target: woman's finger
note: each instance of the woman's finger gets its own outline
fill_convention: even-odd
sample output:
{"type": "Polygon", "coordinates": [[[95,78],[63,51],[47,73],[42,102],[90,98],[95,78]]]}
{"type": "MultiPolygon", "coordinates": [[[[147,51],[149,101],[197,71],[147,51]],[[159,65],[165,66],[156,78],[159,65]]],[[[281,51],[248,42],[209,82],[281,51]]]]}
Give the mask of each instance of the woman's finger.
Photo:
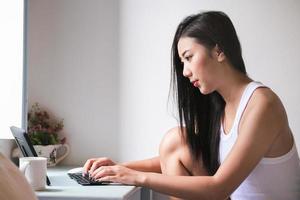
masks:
{"type": "Polygon", "coordinates": [[[101,161],[95,160],[97,161],[94,161],[89,171],[90,176],[92,174],[93,174],[94,171],[100,167],[101,167],[101,161]]]}
{"type": "Polygon", "coordinates": [[[95,160],[90,168],[89,173],[91,174],[97,169],[102,166],[111,165],[115,164],[112,161],[106,157],[102,157],[104,158],[99,158],[95,160]]]}
{"type": "Polygon", "coordinates": [[[88,159],[86,162],[83,167],[83,173],[87,173],[90,169],[93,163],[96,159],[94,158],[90,158],[92,159],[88,159]]]}
{"type": "Polygon", "coordinates": [[[115,174],[111,166],[102,166],[100,167],[91,174],[91,177],[95,179],[96,179],[107,176],[111,175],[115,175],[115,174]]]}

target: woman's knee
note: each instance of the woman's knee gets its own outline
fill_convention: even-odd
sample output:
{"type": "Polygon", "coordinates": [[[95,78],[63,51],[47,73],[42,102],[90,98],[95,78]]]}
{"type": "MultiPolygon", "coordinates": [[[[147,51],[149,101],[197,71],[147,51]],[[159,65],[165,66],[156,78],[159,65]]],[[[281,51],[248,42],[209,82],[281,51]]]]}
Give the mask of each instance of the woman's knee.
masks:
{"type": "Polygon", "coordinates": [[[159,151],[161,163],[161,165],[166,165],[170,162],[176,160],[191,174],[194,175],[206,175],[208,174],[205,168],[201,159],[200,160],[194,160],[194,158],[192,155],[187,143],[186,143],[184,135],[185,134],[186,134],[184,127],[181,131],[180,127],[175,127],[167,131],[162,140],[160,144],[159,151]]]}
{"type": "Polygon", "coordinates": [[[167,131],[160,143],[159,150],[159,152],[160,156],[164,156],[163,157],[168,155],[173,154],[180,149],[180,148],[183,144],[183,139],[181,135],[181,132],[180,127],[175,127],[167,131]]]}

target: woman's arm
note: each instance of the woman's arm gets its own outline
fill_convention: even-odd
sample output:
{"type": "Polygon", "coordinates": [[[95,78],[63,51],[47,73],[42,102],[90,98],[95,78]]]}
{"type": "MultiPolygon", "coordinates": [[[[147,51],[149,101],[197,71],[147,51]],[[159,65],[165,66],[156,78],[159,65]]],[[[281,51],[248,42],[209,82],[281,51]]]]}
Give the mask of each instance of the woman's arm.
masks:
{"type": "Polygon", "coordinates": [[[122,166],[116,166],[99,168],[92,176],[102,181],[110,181],[149,187],[154,190],[173,196],[186,199],[226,199],[246,178],[264,156],[271,146],[274,140],[279,133],[285,122],[285,114],[283,109],[279,100],[267,98],[263,94],[255,98],[254,102],[250,103],[253,105],[245,117],[241,125],[238,138],[230,153],[218,170],[214,176],[169,176],[161,174],[145,172],[140,172],[128,169],[122,166]]]}
{"type": "MultiPolygon", "coordinates": [[[[126,162],[127,163],[117,164],[119,165],[124,166],[131,169],[144,172],[152,172],[161,173],[160,161],[159,156],[152,158],[138,161],[126,162]]],[[[94,158],[88,159],[84,165],[83,170],[84,173],[89,173],[91,174],[95,171],[102,166],[112,166],[116,165],[116,163],[110,159],[106,157],[101,157],[99,158],[94,158]]]]}
{"type": "Polygon", "coordinates": [[[158,156],[156,157],[155,157],[148,159],[136,161],[128,162],[120,164],[121,165],[134,170],[146,172],[152,172],[161,173],[161,169],[159,156],[158,156]]]}

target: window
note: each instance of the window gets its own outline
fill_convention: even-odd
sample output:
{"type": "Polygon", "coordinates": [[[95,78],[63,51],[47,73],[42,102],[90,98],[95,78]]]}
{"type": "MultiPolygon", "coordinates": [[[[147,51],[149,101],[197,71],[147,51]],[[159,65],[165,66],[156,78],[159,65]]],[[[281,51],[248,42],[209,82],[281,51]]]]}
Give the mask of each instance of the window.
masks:
{"type": "Polygon", "coordinates": [[[24,5],[26,5],[26,1],[18,0],[0,0],[0,23],[1,27],[0,36],[0,53],[1,57],[0,62],[0,94],[1,92],[0,101],[0,139],[7,139],[12,138],[9,127],[13,125],[24,128],[25,118],[22,113],[27,113],[21,110],[26,107],[25,100],[25,90],[26,86],[23,73],[25,68],[23,63],[25,63],[23,59],[24,39],[24,5]]]}

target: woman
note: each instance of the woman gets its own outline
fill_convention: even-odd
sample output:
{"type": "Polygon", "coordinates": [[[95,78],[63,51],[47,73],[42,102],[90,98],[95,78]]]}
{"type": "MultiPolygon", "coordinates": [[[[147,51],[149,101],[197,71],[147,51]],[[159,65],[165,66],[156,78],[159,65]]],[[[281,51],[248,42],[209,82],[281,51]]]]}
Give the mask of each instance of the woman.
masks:
{"type": "Polygon", "coordinates": [[[94,179],[101,181],[110,181],[133,185],[144,186],[177,198],[190,199],[225,199],[229,197],[236,199],[264,200],[269,199],[300,199],[300,173],[299,158],[294,140],[288,122],[285,110],[281,102],[274,92],[259,82],[255,82],[247,76],[242,56],[240,44],[233,25],[228,16],[222,12],[204,12],[186,18],[179,24],[174,39],[172,48],[173,66],[173,85],[177,94],[178,109],[180,118],[180,126],[172,129],[167,132],[160,145],[160,153],[158,157],[146,160],[120,164],[116,164],[108,158],[89,159],[84,166],[85,173],[89,172],[94,179]]]}

